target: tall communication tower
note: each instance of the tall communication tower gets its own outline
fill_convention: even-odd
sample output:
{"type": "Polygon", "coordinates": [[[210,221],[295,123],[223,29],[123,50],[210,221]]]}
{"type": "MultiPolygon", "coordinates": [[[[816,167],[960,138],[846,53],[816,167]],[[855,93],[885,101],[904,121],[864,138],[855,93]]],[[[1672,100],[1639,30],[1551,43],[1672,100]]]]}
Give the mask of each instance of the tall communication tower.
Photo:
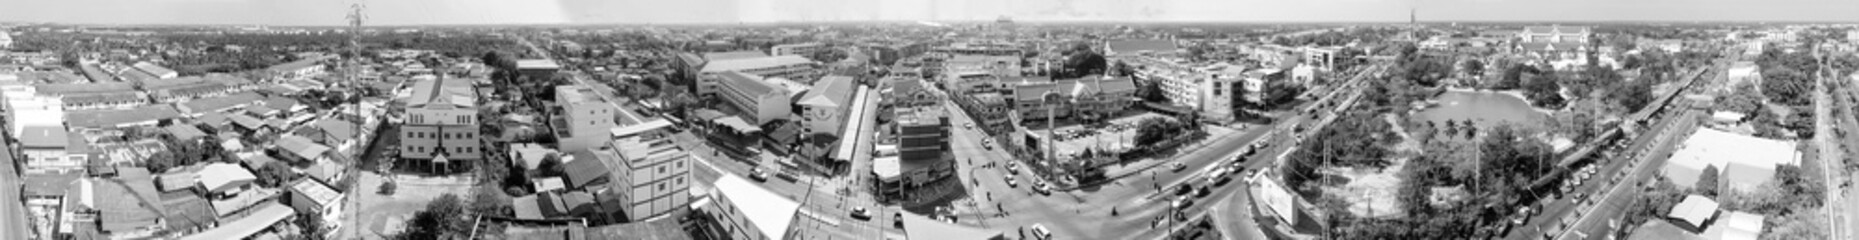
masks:
{"type": "Polygon", "coordinates": [[[361,56],[359,40],[362,30],[361,26],[367,17],[363,12],[365,6],[359,2],[351,5],[350,10],[346,17],[349,27],[349,37],[346,49],[348,56],[341,61],[344,74],[351,90],[344,96],[349,98],[350,108],[357,117],[358,122],[352,124],[351,138],[360,138],[362,125],[366,123],[365,115],[360,108],[360,97],[355,94],[365,85],[360,82],[360,60],[361,56]]]}

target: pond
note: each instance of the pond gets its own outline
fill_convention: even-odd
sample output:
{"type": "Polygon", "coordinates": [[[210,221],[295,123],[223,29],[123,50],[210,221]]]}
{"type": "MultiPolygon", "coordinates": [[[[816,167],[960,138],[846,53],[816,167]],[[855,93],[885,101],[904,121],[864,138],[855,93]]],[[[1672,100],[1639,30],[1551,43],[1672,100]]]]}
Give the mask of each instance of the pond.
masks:
{"type": "Polygon", "coordinates": [[[1435,100],[1436,105],[1420,111],[1413,116],[1414,120],[1441,122],[1449,120],[1454,121],[1461,121],[1470,119],[1481,126],[1488,126],[1502,122],[1507,122],[1526,125],[1543,123],[1547,117],[1545,113],[1537,111],[1518,95],[1492,91],[1475,91],[1453,90],[1441,94],[1435,100]]]}

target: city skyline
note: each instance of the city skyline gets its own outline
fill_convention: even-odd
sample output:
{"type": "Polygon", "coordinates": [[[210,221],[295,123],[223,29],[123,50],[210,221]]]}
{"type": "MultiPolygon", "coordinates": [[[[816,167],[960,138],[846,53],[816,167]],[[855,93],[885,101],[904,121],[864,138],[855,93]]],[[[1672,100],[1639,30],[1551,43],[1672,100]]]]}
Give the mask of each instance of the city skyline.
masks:
{"type": "MultiPolygon", "coordinates": [[[[1171,0],[1128,2],[1105,0],[1021,0],[999,1],[969,0],[702,0],[680,1],[619,0],[556,0],[534,1],[510,0],[407,0],[403,1],[365,1],[370,25],[568,24],[678,24],[885,21],[986,21],[1005,16],[1021,21],[1196,22],[1408,22],[1411,10],[1421,22],[1635,21],[1668,22],[1859,22],[1859,4],[1830,0],[1790,0],[1768,1],[1730,0],[1574,0],[1553,2],[1506,0],[1233,0],[1171,0]]],[[[10,10],[0,21],[36,23],[178,25],[217,24],[301,26],[335,26],[344,24],[343,15],[354,1],[277,0],[273,1],[231,0],[86,0],[52,1],[0,0],[10,10]]]]}

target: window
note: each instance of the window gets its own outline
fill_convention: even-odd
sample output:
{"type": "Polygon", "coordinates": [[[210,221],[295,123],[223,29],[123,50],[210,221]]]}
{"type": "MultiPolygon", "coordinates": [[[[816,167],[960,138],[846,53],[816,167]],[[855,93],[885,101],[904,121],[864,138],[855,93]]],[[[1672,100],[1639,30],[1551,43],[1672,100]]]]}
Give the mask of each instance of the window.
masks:
{"type": "Polygon", "coordinates": [[[683,178],[677,178],[676,181],[677,184],[682,185],[684,184],[685,179],[683,178]]]}
{"type": "Polygon", "coordinates": [[[662,183],[658,185],[658,190],[662,191],[667,189],[667,184],[663,183],[662,183]]]}
{"type": "Polygon", "coordinates": [[[658,172],[661,173],[665,173],[666,169],[664,166],[660,166],[659,168],[658,166],[658,172]]]}
{"type": "Polygon", "coordinates": [[[685,162],[679,161],[681,162],[676,162],[676,167],[681,169],[684,168],[685,162]]]}

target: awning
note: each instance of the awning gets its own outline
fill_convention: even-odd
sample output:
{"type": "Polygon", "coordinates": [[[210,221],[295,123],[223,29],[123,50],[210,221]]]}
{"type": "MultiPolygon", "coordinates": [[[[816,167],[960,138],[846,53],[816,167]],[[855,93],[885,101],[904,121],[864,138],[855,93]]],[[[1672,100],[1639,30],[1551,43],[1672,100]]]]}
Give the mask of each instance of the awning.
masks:
{"type": "Polygon", "coordinates": [[[750,123],[748,123],[739,117],[731,116],[714,120],[712,121],[720,125],[726,126],[734,129],[741,133],[750,133],[761,132],[764,130],[750,123]]]}

